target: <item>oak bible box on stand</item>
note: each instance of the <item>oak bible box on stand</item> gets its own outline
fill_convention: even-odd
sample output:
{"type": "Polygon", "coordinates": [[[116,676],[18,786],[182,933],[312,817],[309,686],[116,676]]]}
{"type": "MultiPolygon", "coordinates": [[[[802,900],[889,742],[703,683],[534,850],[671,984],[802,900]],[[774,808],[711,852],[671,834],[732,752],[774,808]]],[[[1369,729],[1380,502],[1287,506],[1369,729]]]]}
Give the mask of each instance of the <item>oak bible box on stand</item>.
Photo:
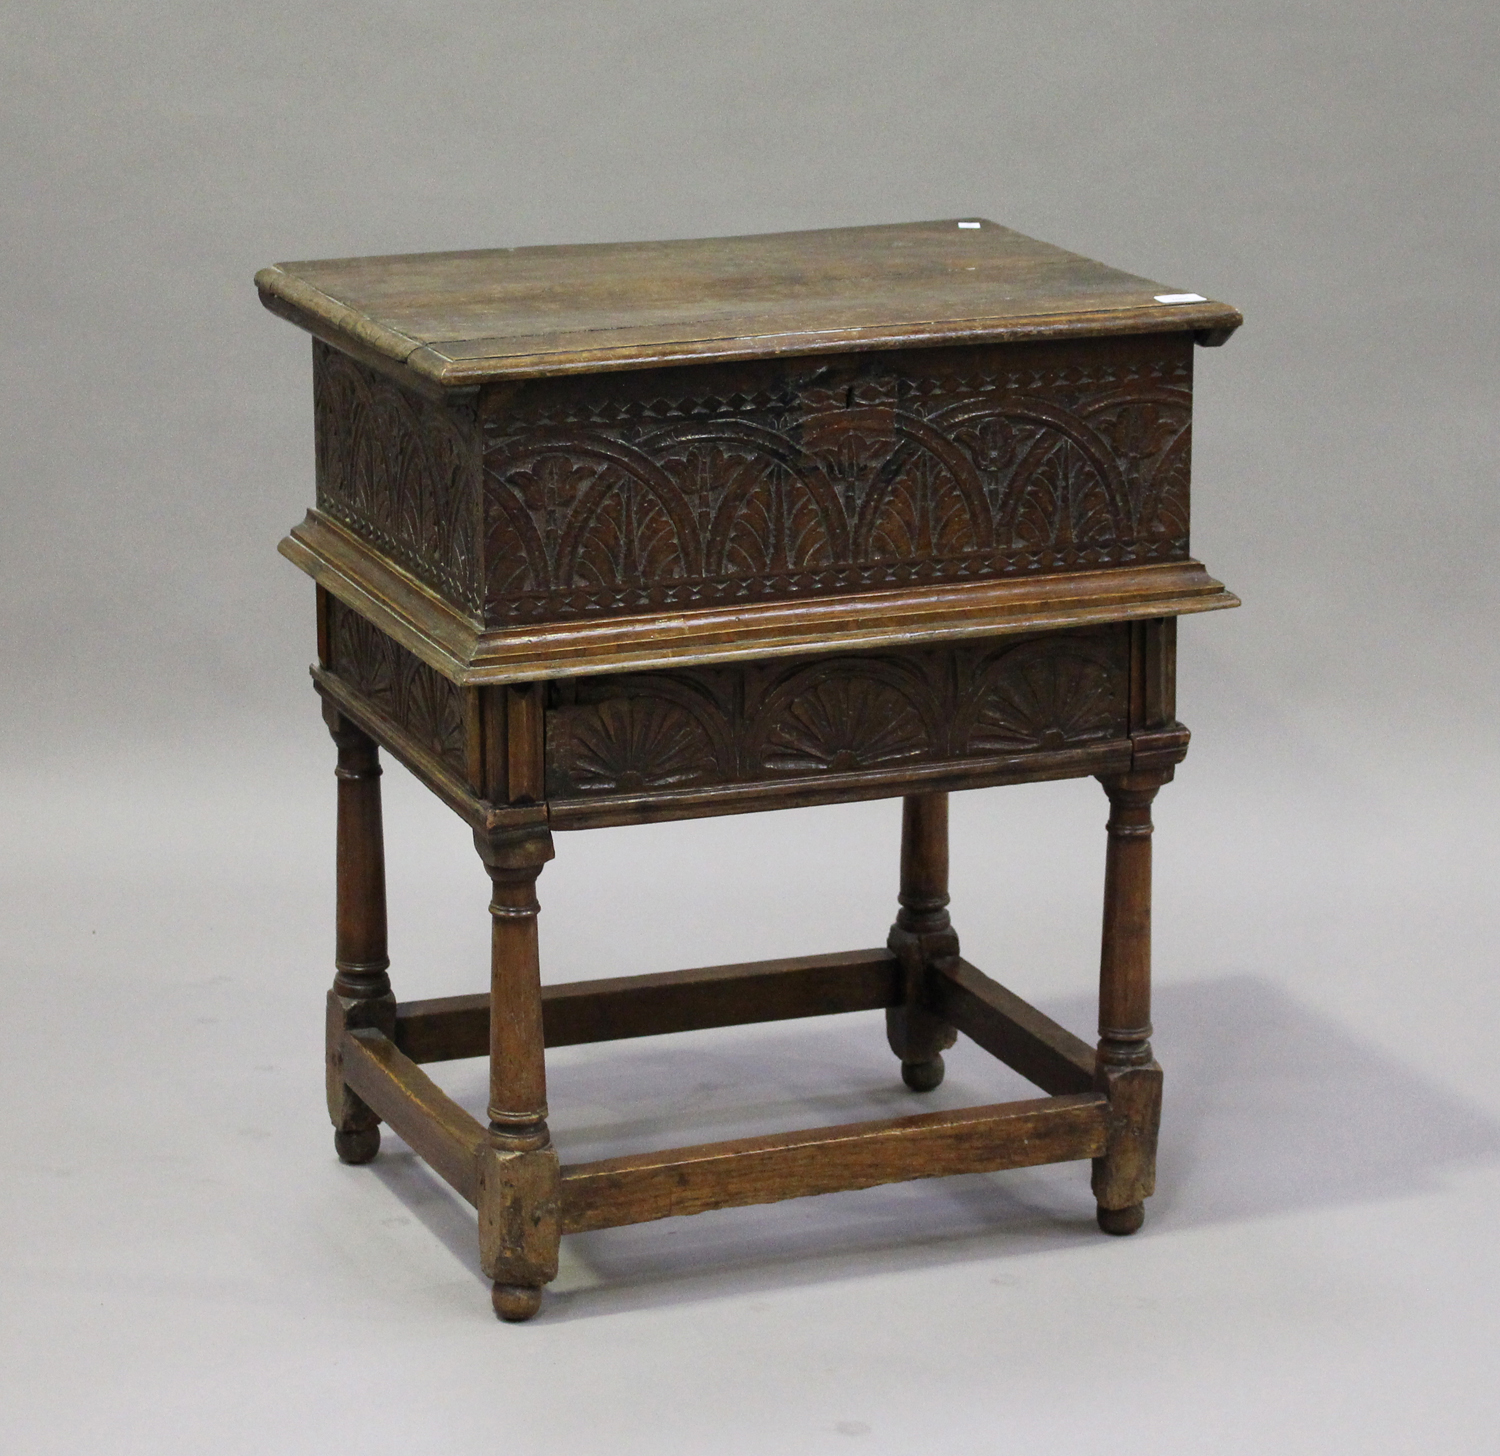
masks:
{"type": "Polygon", "coordinates": [[[496,250],[279,264],[256,277],[265,306],[313,334],[317,504],[281,547],[317,584],[317,690],[338,751],[336,974],[327,1004],[327,1089],[339,1156],[355,1164],[375,1157],[384,1120],[477,1210],[481,1261],[503,1319],[534,1314],[566,1233],[907,1179],[1091,1158],[1100,1228],[1121,1235],[1139,1228],[1152,1187],[1162,1078],[1149,1044],[1151,802],[1188,747],[1174,700],[1176,618],[1237,603],[1188,553],[1190,427],[1193,344],[1221,344],[1241,321],[1235,309],[1119,272],[979,219],[708,240],[496,250]],[[899,909],[884,949],[542,987],[538,963],[536,882],[558,831],[903,795],[899,909]],[[939,1085],[944,1051],[962,1031],[1046,1094],[1029,1100],[565,1164],[548,1137],[544,1048],[587,1042],[884,1007],[889,1044],[913,1093],[939,1085]],[[1088,1045],[962,959],[947,909],[947,794],[957,789],[1090,775],[1109,798],[1098,1047],[1088,1045]],[[467,821],[493,887],[490,991],[400,1004],[388,978],[379,751],[385,749],[467,821]],[[491,1072],[487,1120],[477,1121],[426,1077],[422,1063],[487,1055],[491,1072]]]}

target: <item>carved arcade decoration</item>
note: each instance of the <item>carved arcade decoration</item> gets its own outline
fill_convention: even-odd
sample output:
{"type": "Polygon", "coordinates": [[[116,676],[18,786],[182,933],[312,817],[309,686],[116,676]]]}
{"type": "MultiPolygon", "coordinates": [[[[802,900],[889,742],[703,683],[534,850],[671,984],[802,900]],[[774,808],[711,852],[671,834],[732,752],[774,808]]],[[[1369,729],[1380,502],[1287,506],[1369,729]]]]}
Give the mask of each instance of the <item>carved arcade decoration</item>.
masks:
{"type": "Polygon", "coordinates": [[[1097,342],[1086,352],[1061,346],[885,354],[835,366],[807,360],[629,373],[494,387],[474,401],[432,404],[327,345],[315,344],[318,507],[452,602],[493,627],[692,606],[712,606],[1187,559],[1191,341],[1171,336],[1097,342]]]}
{"type": "Polygon", "coordinates": [[[481,406],[487,515],[485,617],[496,624],[671,607],[722,604],[1187,558],[1191,343],[1186,340],[1117,341],[1083,359],[1065,350],[929,352],[874,356],[856,369],[810,365],[621,374],[583,397],[571,381],[547,381],[481,406]]]}

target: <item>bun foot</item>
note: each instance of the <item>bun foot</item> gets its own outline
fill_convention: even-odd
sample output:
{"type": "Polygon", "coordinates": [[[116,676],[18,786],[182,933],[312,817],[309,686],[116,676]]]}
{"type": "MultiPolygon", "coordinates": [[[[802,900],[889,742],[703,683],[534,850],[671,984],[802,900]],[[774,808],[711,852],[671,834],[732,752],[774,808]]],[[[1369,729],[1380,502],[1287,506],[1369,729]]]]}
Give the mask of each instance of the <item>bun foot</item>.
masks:
{"type": "Polygon", "coordinates": [[[944,1061],[941,1055],[935,1055],[929,1060],[918,1062],[902,1062],[901,1069],[903,1083],[911,1090],[917,1092],[927,1092],[935,1089],[942,1083],[945,1073],[944,1061]]]}
{"type": "Polygon", "coordinates": [[[1143,1201],[1118,1209],[1107,1209],[1100,1205],[1097,1209],[1097,1220],[1099,1228],[1104,1232],[1112,1235],[1121,1236],[1133,1234],[1141,1228],[1145,1220],[1145,1209],[1143,1201]]]}
{"type": "Polygon", "coordinates": [[[335,1146],[339,1159],[346,1164],[357,1165],[369,1163],[377,1154],[380,1144],[380,1129],[376,1126],[371,1128],[352,1131],[336,1130],[334,1136],[335,1146]]]}
{"type": "Polygon", "coordinates": [[[502,1320],[508,1322],[521,1322],[529,1319],[537,1313],[541,1305],[542,1293],[540,1288],[506,1284],[495,1282],[492,1289],[492,1302],[496,1315],[502,1320]]]}

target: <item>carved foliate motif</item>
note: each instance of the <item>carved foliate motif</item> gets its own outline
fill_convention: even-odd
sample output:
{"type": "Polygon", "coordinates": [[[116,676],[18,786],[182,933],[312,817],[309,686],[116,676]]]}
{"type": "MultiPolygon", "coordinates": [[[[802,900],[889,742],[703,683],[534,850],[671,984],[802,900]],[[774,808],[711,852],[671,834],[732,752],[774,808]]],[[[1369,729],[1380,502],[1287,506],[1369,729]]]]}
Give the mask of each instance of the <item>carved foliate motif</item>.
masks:
{"type": "Polygon", "coordinates": [[[330,659],[326,666],[365,698],[381,714],[461,774],[466,773],[465,730],[463,691],[336,599],[328,599],[330,659]]]}
{"type": "Polygon", "coordinates": [[[552,684],[546,731],[548,795],[554,799],[651,793],[741,783],[800,780],[1085,747],[1127,737],[1129,730],[1129,626],[1116,625],[1023,639],[590,678],[552,684]]]}
{"type": "Polygon", "coordinates": [[[494,624],[843,592],[928,581],[963,581],[1187,557],[1191,341],[1175,337],[1095,341],[1085,349],[1048,346],[921,351],[823,365],[810,360],[591,377],[587,382],[543,381],[491,396],[483,406],[486,619],[494,624]]]}
{"type": "Polygon", "coordinates": [[[479,549],[480,494],[477,431],[472,404],[439,405],[411,393],[327,345],[314,340],[315,427],[318,506],[412,574],[476,616],[482,607],[479,549]]]}

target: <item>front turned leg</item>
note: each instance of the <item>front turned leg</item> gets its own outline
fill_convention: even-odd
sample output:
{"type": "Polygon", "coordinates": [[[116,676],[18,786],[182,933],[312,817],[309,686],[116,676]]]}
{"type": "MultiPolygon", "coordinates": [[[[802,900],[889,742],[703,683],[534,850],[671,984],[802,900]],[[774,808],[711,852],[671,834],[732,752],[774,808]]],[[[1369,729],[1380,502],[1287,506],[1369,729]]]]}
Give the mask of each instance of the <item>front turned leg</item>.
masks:
{"type": "Polygon", "coordinates": [[[327,999],[326,1074],[328,1110],[335,1129],[335,1148],[342,1162],[364,1164],[375,1158],[380,1144],[379,1118],[342,1080],[342,1050],[345,1032],[354,1028],[376,1028],[391,1036],[395,1022],[395,1000],[388,975],[387,934],[379,753],[374,740],[327,703],[323,713],[337,747],[336,975],[327,999]]]}
{"type": "Polygon", "coordinates": [[[535,884],[544,863],[554,855],[549,832],[518,838],[476,832],[475,840],[492,881],[489,1143],[480,1156],[478,1205],[481,1266],[493,1283],[492,1298],[496,1315],[509,1322],[527,1320],[540,1308],[542,1287],[557,1276],[559,1241],[559,1163],[548,1132],[535,884]]]}
{"type": "Polygon", "coordinates": [[[957,1030],[927,1009],[927,982],[930,968],[958,959],[958,940],[948,913],[948,796],[945,792],[905,796],[903,803],[899,912],[888,939],[888,948],[898,957],[903,973],[903,1001],[886,1011],[888,1043],[901,1061],[903,1082],[913,1091],[932,1091],[942,1082],[945,1070],[941,1052],[954,1044],[957,1030]]]}
{"type": "Polygon", "coordinates": [[[1110,800],[1101,955],[1099,1041],[1096,1062],[1096,1086],[1110,1097],[1111,1119],[1107,1151],[1093,1162],[1092,1183],[1101,1230],[1123,1236],[1137,1231],[1144,1222],[1144,1200],[1153,1193],[1163,1073],[1153,1058],[1150,1042],[1151,900],[1151,802],[1172,771],[1166,772],[1132,772],[1100,778],[1110,800]]]}

